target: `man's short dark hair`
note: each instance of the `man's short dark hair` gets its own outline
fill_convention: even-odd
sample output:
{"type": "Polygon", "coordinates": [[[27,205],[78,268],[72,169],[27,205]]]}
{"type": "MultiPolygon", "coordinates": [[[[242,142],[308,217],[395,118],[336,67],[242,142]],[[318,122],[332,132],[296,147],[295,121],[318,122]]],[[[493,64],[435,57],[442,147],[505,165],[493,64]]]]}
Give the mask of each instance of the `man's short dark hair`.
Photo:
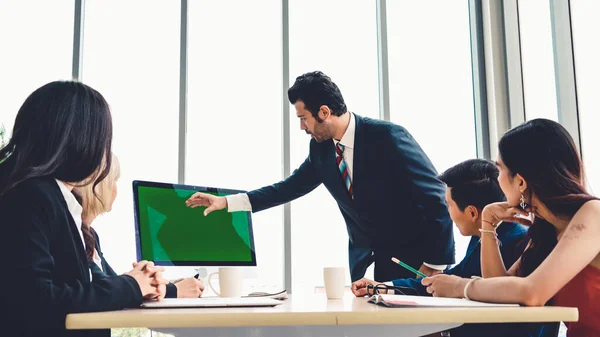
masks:
{"type": "Polygon", "coordinates": [[[439,179],[451,188],[451,195],[460,210],[463,211],[469,205],[475,206],[480,211],[487,205],[496,202],[505,201],[505,196],[499,185],[498,179],[499,171],[495,164],[490,161],[482,159],[472,159],[460,163],[450,168],[440,175],[439,179]]]}
{"type": "Polygon", "coordinates": [[[322,122],[318,115],[321,106],[324,105],[328,106],[334,116],[340,116],[347,112],[347,108],[342,95],[336,84],[326,75],[320,71],[313,71],[297,77],[293,86],[288,89],[288,98],[292,105],[298,101],[302,101],[307,109],[318,122],[322,122]]]}

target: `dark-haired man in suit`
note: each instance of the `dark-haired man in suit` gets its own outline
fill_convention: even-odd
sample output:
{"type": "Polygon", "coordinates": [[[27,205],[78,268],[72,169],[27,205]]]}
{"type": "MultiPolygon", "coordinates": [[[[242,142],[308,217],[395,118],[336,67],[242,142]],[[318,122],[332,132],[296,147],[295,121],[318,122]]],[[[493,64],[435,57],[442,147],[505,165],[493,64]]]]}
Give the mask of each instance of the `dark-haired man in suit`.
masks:
{"type": "Polygon", "coordinates": [[[309,156],[293,174],[281,182],[239,195],[220,197],[199,193],[192,196],[186,203],[191,207],[206,206],[205,215],[213,211],[226,208],[230,211],[259,211],[286,203],[305,195],[323,183],[338,204],[346,223],[349,236],[349,264],[352,282],[361,279],[370,265],[375,262],[375,279],[395,279],[415,275],[390,261],[391,257],[395,257],[429,275],[435,274],[454,262],[454,242],[452,225],[444,198],[444,184],[436,178],[437,173],[428,157],[407,130],[400,126],[389,122],[363,117],[348,111],[341,93],[336,84],[322,72],[317,71],[300,75],[288,92],[288,98],[295,106],[301,129],[311,136],[309,156]]]}

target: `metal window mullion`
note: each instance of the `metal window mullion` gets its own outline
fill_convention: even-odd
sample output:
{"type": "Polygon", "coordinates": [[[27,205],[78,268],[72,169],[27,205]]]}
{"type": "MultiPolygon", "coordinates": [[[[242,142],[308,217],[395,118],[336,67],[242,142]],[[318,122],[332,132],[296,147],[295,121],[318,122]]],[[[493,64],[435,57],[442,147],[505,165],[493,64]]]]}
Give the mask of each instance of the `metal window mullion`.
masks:
{"type": "Polygon", "coordinates": [[[505,0],[503,3],[505,48],[506,69],[509,117],[510,122],[509,127],[511,128],[523,123],[526,119],[525,103],[523,79],[520,37],[520,28],[518,6],[518,0],[505,0]]]}
{"type": "Polygon", "coordinates": [[[553,40],[554,66],[555,74],[558,120],[564,126],[574,139],[576,145],[581,153],[581,140],[580,135],[576,85],[571,22],[570,9],[570,1],[558,0],[550,0],[551,23],[553,40]]]}
{"type": "Polygon", "coordinates": [[[188,28],[188,0],[181,0],[180,34],[180,49],[179,104],[179,131],[178,154],[178,184],[185,184],[186,162],[187,121],[187,73],[188,69],[187,58],[188,28]]]}
{"type": "MultiPolygon", "coordinates": [[[[282,128],[283,146],[282,150],[283,166],[283,177],[286,178],[290,176],[291,172],[291,143],[290,120],[290,105],[287,99],[287,90],[290,82],[289,67],[289,0],[282,0],[282,94],[282,128]]],[[[291,228],[291,203],[285,203],[283,210],[284,240],[284,282],[285,288],[291,295],[292,291],[292,251],[291,228]]]]}
{"type": "Polygon", "coordinates": [[[496,144],[503,133],[509,129],[510,123],[508,100],[506,65],[506,58],[504,32],[503,8],[501,2],[493,0],[482,0],[482,18],[485,64],[488,117],[490,152],[490,157],[495,158],[497,154],[497,149],[496,144]]]}
{"type": "Polygon", "coordinates": [[[476,152],[478,158],[490,159],[490,139],[488,117],[486,83],[485,64],[485,58],[483,46],[483,30],[481,0],[469,0],[470,35],[471,39],[471,53],[472,71],[473,89],[474,111],[476,142],[476,152]]]}
{"type": "Polygon", "coordinates": [[[85,9],[85,0],[74,0],[74,22],[73,45],[72,72],[72,79],[76,81],[80,81],[82,77],[83,45],[83,36],[85,9]]]}
{"type": "Polygon", "coordinates": [[[390,105],[389,82],[388,53],[387,24],[387,17],[386,0],[376,0],[377,12],[377,36],[378,58],[378,69],[379,91],[379,117],[383,120],[390,121],[390,105]]]}

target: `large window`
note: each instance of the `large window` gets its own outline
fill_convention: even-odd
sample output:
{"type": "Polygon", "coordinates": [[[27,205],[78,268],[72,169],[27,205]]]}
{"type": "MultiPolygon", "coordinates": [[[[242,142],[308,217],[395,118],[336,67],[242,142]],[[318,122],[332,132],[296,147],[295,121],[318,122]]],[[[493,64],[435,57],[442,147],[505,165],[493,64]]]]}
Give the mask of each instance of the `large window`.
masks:
{"type": "Polygon", "coordinates": [[[545,118],[558,121],[553,45],[551,26],[550,1],[542,1],[520,0],[518,4],[520,39],[525,107],[526,119],[545,118]]]}
{"type": "Polygon", "coordinates": [[[597,34],[600,30],[600,22],[595,14],[600,12],[600,2],[593,0],[579,0],[570,2],[571,10],[571,19],[576,76],[578,106],[583,155],[588,180],[595,195],[600,195],[600,153],[597,148],[600,143],[600,134],[597,129],[600,124],[600,96],[598,92],[600,85],[600,66],[598,62],[600,58],[600,52],[597,45],[597,34]]]}
{"type": "MultiPolygon", "coordinates": [[[[284,158],[290,157],[292,171],[308,156],[310,138],[300,128],[296,112],[281,89],[291,86],[299,74],[319,70],[330,76],[342,92],[350,112],[372,118],[380,118],[377,1],[289,0],[289,83],[283,83],[282,2],[278,0],[246,1],[191,0],[187,2],[187,112],[185,128],[180,128],[180,58],[181,0],[84,0],[81,81],[100,91],[111,106],[114,129],[113,148],[121,163],[120,192],[112,211],[93,222],[102,239],[104,254],[117,272],[126,272],[135,258],[132,180],[177,182],[181,154],[185,155],[185,184],[251,190],[282,180],[284,158]],[[290,106],[290,134],[283,134],[283,108],[290,106]],[[179,132],[186,132],[185,154],[180,151],[179,132]],[[290,140],[290,153],[283,153],[284,140],[290,140]]],[[[439,172],[463,160],[476,157],[469,15],[468,1],[387,1],[387,31],[390,120],[407,128],[423,148],[439,172]]],[[[291,203],[291,261],[284,261],[283,208],[278,207],[253,214],[257,268],[245,268],[249,285],[261,288],[283,288],[284,263],[292,262],[292,285],[294,293],[311,293],[323,285],[323,267],[348,265],[348,237],[346,225],[335,200],[322,185],[308,195],[291,203]]],[[[73,59],[74,0],[0,1],[0,120],[10,132],[17,110],[29,93],[49,81],[71,78],[73,59]]],[[[542,116],[557,119],[549,6],[531,1],[519,1],[527,118],[542,116]]],[[[597,85],[597,71],[590,33],[578,33],[575,39],[578,90],[582,121],[590,121],[598,102],[592,91],[597,85]]],[[[586,19],[577,20],[577,13],[592,12],[595,1],[573,4],[574,30],[592,30],[598,24],[586,19]]],[[[455,232],[458,261],[463,257],[468,239],[455,232]]],[[[169,268],[167,278],[192,275],[192,268],[169,268]]],[[[591,127],[582,124],[582,134],[588,143],[594,142],[591,127]]],[[[589,168],[594,169],[593,152],[585,157],[589,168]]],[[[373,278],[372,266],[365,276],[373,278]]],[[[348,270],[346,283],[351,284],[348,270]]]]}
{"type": "Polygon", "coordinates": [[[41,86],[49,82],[57,80],[67,80],[71,78],[73,31],[74,1],[70,0],[49,1],[41,0],[33,1],[0,1],[0,121],[10,134],[18,110],[28,95],[41,86]]]}
{"type": "MultiPolygon", "coordinates": [[[[468,1],[435,1],[433,6],[432,2],[406,1],[387,1],[390,97],[391,121],[404,126],[414,137],[434,164],[439,173],[464,160],[476,157],[476,153],[469,17],[468,1]]],[[[456,252],[456,260],[460,261],[465,253],[469,238],[462,237],[455,228],[456,252]]]]}
{"type": "MultiPolygon", "coordinates": [[[[292,85],[296,77],[307,72],[319,70],[331,77],[341,90],[349,110],[363,116],[377,117],[379,113],[378,94],[376,8],[374,1],[316,0],[292,0],[289,7],[290,37],[290,80],[292,85]]],[[[334,266],[348,267],[348,236],[345,223],[335,201],[324,187],[322,185],[310,194],[292,203],[292,285],[295,293],[313,292],[315,286],[323,286],[323,267],[334,266]]],[[[300,128],[300,123],[295,114],[295,108],[291,106],[291,167],[296,168],[304,161],[308,154],[310,138],[300,128]]],[[[349,270],[346,282],[350,283],[349,270]]]]}
{"type": "MultiPolygon", "coordinates": [[[[279,181],[283,178],[282,161],[282,84],[281,1],[275,0],[251,1],[244,0],[224,1],[200,0],[189,2],[188,107],[186,182],[195,185],[250,190],[279,181]]],[[[261,287],[283,287],[283,215],[282,206],[253,214],[253,224],[258,268],[246,268],[246,277],[259,283],[254,285],[261,287]]]]}
{"type": "Polygon", "coordinates": [[[113,149],[121,162],[121,178],[119,182],[119,194],[112,211],[98,218],[94,225],[100,236],[105,256],[117,272],[128,271],[135,257],[132,180],[147,180],[167,182],[177,182],[178,146],[179,39],[180,19],[180,6],[178,1],[162,0],[137,0],[133,1],[105,0],[87,0],[85,14],[83,74],[83,82],[100,91],[111,106],[114,130],[113,149]]]}

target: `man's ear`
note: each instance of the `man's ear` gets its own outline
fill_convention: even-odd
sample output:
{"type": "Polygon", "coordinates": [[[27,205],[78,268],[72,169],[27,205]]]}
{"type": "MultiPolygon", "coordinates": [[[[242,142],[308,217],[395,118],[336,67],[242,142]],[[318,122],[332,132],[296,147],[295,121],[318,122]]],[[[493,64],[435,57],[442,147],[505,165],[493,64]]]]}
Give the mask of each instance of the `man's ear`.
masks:
{"type": "Polygon", "coordinates": [[[467,210],[469,214],[473,220],[477,219],[479,217],[479,213],[478,209],[474,206],[473,205],[469,205],[467,208],[467,210]]]}
{"type": "Polygon", "coordinates": [[[323,120],[323,121],[327,119],[332,115],[331,110],[327,105],[321,105],[320,109],[318,114],[321,120],[323,120]]]}

